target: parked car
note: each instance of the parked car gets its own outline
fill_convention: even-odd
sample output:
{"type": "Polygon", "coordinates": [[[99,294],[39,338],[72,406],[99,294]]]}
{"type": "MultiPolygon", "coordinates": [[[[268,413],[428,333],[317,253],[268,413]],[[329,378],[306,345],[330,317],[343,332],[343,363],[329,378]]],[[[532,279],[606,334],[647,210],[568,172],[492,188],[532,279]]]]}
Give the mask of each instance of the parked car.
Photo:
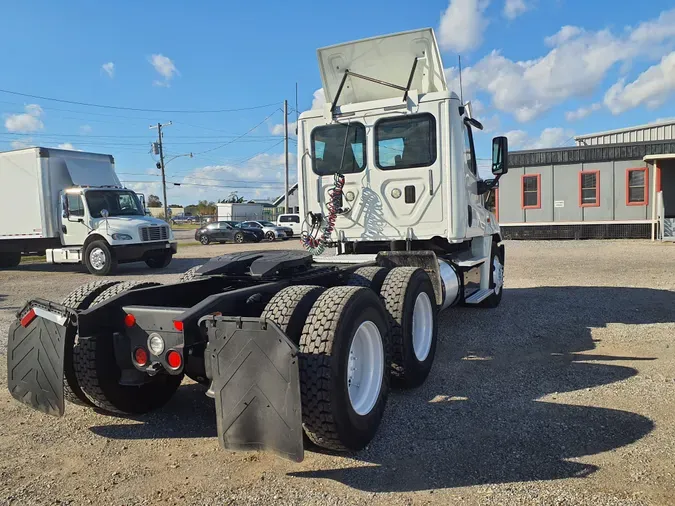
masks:
{"type": "Polygon", "coordinates": [[[246,221],[241,224],[242,230],[246,228],[252,228],[264,231],[264,237],[271,242],[278,238],[284,240],[286,240],[293,236],[293,230],[289,227],[280,227],[269,221],[259,220],[261,221],[246,221]]]}
{"type": "Polygon", "coordinates": [[[283,214],[278,217],[277,222],[277,226],[282,227],[287,227],[293,230],[294,235],[301,235],[301,219],[299,214],[283,214]]]}
{"type": "Polygon", "coordinates": [[[264,234],[262,230],[242,228],[236,228],[225,222],[213,222],[199,229],[195,232],[195,239],[202,244],[206,245],[212,242],[218,242],[222,243],[228,241],[237,243],[250,242],[259,242],[264,238],[264,234]]]}
{"type": "Polygon", "coordinates": [[[171,218],[171,223],[174,224],[186,224],[193,223],[197,220],[195,218],[191,216],[187,216],[183,214],[179,214],[181,215],[175,215],[177,216],[171,218]]]}

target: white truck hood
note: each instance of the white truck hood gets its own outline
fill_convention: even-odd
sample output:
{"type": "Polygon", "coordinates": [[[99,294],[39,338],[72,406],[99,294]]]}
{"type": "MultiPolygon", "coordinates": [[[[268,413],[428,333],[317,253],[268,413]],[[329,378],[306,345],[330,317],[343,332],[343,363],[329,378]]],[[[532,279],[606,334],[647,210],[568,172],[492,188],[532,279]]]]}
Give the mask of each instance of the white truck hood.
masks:
{"type": "MultiPolygon", "coordinates": [[[[326,101],[329,105],[334,100],[346,69],[353,72],[401,86],[405,87],[408,82],[414,60],[419,57],[410,89],[419,94],[438,91],[447,91],[447,86],[443,66],[433,28],[418,30],[359,40],[323,48],[317,50],[320,70],[326,101]]],[[[403,99],[403,91],[350,76],[346,81],[338,102],[344,104],[399,97],[403,99]]]]}
{"type": "MultiPolygon", "coordinates": [[[[108,225],[107,225],[109,233],[119,232],[122,233],[129,233],[126,231],[136,231],[139,227],[158,226],[168,226],[168,224],[162,220],[149,217],[133,216],[124,216],[120,217],[110,217],[107,219],[108,225]]],[[[95,224],[95,230],[106,232],[106,220],[102,218],[97,218],[95,224]]]]}

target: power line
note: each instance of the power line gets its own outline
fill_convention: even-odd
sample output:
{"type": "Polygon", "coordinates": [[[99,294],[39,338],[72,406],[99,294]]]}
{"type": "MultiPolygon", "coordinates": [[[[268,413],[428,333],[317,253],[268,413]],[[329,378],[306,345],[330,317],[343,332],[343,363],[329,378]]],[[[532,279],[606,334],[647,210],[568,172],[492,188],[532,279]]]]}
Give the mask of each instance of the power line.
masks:
{"type": "MultiPolygon", "coordinates": [[[[7,136],[21,136],[32,137],[36,136],[53,137],[62,137],[89,138],[93,139],[98,138],[107,138],[148,139],[148,135],[101,135],[79,134],[69,134],[35,133],[9,132],[0,132],[0,135],[7,136]]],[[[234,133],[229,135],[213,136],[176,136],[171,138],[182,139],[214,139],[221,140],[229,138],[237,138],[242,136],[234,133]]],[[[284,137],[277,135],[259,135],[255,136],[248,136],[249,139],[264,140],[275,139],[279,139],[284,137]]]]}
{"type": "Polygon", "coordinates": [[[74,101],[30,94],[1,89],[0,92],[20,96],[36,99],[89,107],[94,107],[106,109],[123,110],[141,112],[164,113],[196,114],[211,113],[220,113],[244,111],[279,106],[279,102],[248,107],[228,109],[204,110],[173,110],[153,109],[137,108],[122,106],[117,106],[91,103],[74,101]]]}
{"type": "MultiPolygon", "coordinates": [[[[234,185],[217,185],[209,184],[187,183],[179,183],[167,181],[167,185],[173,185],[173,187],[189,186],[194,187],[219,188],[226,188],[255,189],[260,187],[260,183],[256,182],[251,182],[252,186],[240,184],[234,185]]],[[[157,184],[161,181],[150,181],[128,180],[122,180],[123,183],[140,184],[157,184]]],[[[274,187],[283,185],[284,183],[277,182],[273,183],[263,183],[269,186],[274,187]]],[[[172,188],[171,186],[166,189],[172,188]]]]}
{"type": "Polygon", "coordinates": [[[260,122],[243,134],[242,134],[234,139],[219,146],[206,150],[199,152],[193,154],[198,155],[214,151],[221,148],[231,144],[244,137],[266,122],[266,121],[279,111],[275,110],[274,112],[269,115],[260,122]]]}

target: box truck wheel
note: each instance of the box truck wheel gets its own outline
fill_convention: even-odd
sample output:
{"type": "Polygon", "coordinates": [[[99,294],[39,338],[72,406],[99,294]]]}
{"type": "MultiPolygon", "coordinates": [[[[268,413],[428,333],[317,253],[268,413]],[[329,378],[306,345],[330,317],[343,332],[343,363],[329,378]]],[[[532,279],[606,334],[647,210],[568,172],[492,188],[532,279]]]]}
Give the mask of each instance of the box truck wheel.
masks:
{"type": "Polygon", "coordinates": [[[426,272],[420,268],[410,267],[399,267],[391,270],[383,284],[380,293],[390,317],[393,350],[392,367],[392,383],[396,386],[408,388],[421,385],[429,374],[434,360],[437,340],[437,309],[433,286],[426,272]]]}
{"type": "Polygon", "coordinates": [[[21,252],[9,252],[5,253],[0,253],[0,268],[8,268],[15,267],[19,265],[21,261],[21,252]]]}
{"type": "MultiPolygon", "coordinates": [[[[67,327],[65,338],[64,371],[64,395],[65,399],[74,404],[81,405],[93,405],[82,391],[77,381],[73,365],[73,347],[75,346],[76,332],[76,328],[71,325],[67,327]]],[[[73,291],[62,300],[62,305],[75,310],[83,310],[88,309],[99,295],[112,286],[119,283],[119,281],[101,280],[97,280],[83,285],[73,291]]]]}
{"type": "Polygon", "coordinates": [[[379,293],[381,287],[389,271],[389,269],[382,267],[373,266],[371,267],[362,267],[350,274],[347,280],[347,286],[362,286],[371,288],[375,293],[379,293]]]}
{"type": "Polygon", "coordinates": [[[164,251],[160,253],[160,254],[148,257],[145,261],[147,266],[153,269],[165,268],[171,263],[173,255],[172,251],[164,251]]]}
{"type": "Polygon", "coordinates": [[[300,341],[300,372],[303,426],[306,434],[313,443],[325,448],[342,451],[362,449],[372,440],[381,422],[389,390],[390,338],[386,311],[375,292],[365,287],[340,286],[327,289],[313,305],[303,329],[300,341]]]}
{"type": "Polygon", "coordinates": [[[325,291],[324,287],[308,285],[298,285],[285,288],[276,294],[269,302],[260,317],[265,318],[277,324],[286,335],[290,339],[296,344],[298,344],[307,318],[314,304],[321,294],[325,291]]]}
{"type": "Polygon", "coordinates": [[[500,247],[496,242],[492,242],[492,246],[490,264],[490,287],[494,292],[480,304],[482,307],[491,308],[495,308],[500,304],[503,293],[504,275],[504,251],[503,246],[500,247]]]}
{"type": "MultiPolygon", "coordinates": [[[[116,363],[112,334],[101,334],[77,341],[73,351],[73,363],[77,381],[87,399],[95,406],[105,411],[126,414],[136,414],[145,413],[162,406],[171,398],[181,383],[184,374],[172,375],[160,373],[148,378],[147,382],[139,386],[119,385],[121,370],[116,363]]],[[[160,283],[130,281],[117,284],[107,289],[96,298],[91,305],[96,305],[125,291],[157,285],[160,283]]]]}
{"type": "Polygon", "coordinates": [[[84,262],[89,272],[95,275],[107,275],[113,272],[116,266],[117,262],[108,244],[103,240],[94,240],[85,247],[84,254],[84,262]]]}

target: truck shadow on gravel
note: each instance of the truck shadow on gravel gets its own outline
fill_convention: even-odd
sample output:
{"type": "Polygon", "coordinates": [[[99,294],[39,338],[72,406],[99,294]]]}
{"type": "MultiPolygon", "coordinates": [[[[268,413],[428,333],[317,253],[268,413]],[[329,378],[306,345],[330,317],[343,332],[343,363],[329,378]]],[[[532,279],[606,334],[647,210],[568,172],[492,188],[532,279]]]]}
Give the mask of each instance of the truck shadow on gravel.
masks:
{"type": "MultiPolygon", "coordinates": [[[[618,363],[625,361],[655,360],[650,357],[623,357],[581,353],[596,348],[590,331],[616,322],[630,325],[675,322],[675,293],[650,289],[599,287],[543,287],[506,290],[501,306],[494,310],[461,308],[441,314],[439,322],[439,344],[433,370],[425,385],[416,390],[392,392],[380,431],[368,449],[352,456],[364,464],[347,468],[294,472],[291,476],[307,478],[329,478],[357,489],[375,492],[408,491],[537,480],[549,480],[588,476],[597,470],[598,466],[570,460],[615,449],[635,442],[654,429],[651,419],[632,412],[583,405],[594,403],[593,387],[610,392],[613,384],[636,376],[637,370],[618,363]],[[567,397],[559,394],[578,390],[574,405],[565,404],[567,397]]],[[[621,339],[635,339],[637,349],[639,335],[633,329],[633,336],[621,339]]]]}

